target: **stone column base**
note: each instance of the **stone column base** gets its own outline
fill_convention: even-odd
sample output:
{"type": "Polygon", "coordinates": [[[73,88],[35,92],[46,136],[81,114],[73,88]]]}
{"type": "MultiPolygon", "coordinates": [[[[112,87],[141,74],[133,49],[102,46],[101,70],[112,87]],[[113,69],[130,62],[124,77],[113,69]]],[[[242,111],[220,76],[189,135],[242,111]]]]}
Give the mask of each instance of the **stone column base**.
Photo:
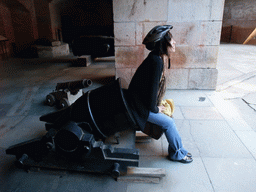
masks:
{"type": "Polygon", "coordinates": [[[56,57],[69,55],[70,51],[69,50],[69,45],[67,43],[63,43],[63,44],[56,46],[43,46],[39,45],[35,46],[37,49],[37,51],[39,58],[56,57]]]}
{"type": "Polygon", "coordinates": [[[216,89],[218,74],[218,70],[216,69],[211,69],[213,68],[207,69],[208,68],[204,69],[171,69],[166,73],[167,83],[167,88],[170,89],[207,89],[212,90],[216,89]]]}
{"type": "MultiPolygon", "coordinates": [[[[218,74],[218,70],[213,68],[197,69],[177,68],[179,69],[171,69],[167,70],[166,74],[167,84],[167,89],[197,89],[214,90],[216,89],[218,74]]],[[[132,78],[132,77],[136,70],[135,68],[126,68],[118,69],[117,67],[116,72],[116,76],[121,78],[121,83],[123,88],[128,88],[128,86],[132,78]]]]}

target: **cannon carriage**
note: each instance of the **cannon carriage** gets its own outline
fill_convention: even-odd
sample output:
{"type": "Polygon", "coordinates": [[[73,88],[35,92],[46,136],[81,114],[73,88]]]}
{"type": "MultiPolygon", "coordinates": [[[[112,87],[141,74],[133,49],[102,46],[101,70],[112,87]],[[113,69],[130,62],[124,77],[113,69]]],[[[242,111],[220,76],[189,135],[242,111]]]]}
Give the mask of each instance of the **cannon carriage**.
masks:
{"type": "Polygon", "coordinates": [[[75,100],[82,96],[83,92],[82,89],[85,88],[86,88],[92,85],[92,81],[89,79],[83,79],[83,80],[60,83],[57,83],[56,89],[52,92],[47,95],[46,97],[46,101],[45,103],[50,106],[54,106],[54,105],[59,109],[65,108],[69,106],[73,103],[75,102],[75,100]]]}
{"type": "MultiPolygon", "coordinates": [[[[129,147],[107,144],[105,140],[119,132],[130,130],[135,133],[137,126],[129,101],[128,97],[123,89],[121,89],[119,79],[109,84],[87,92],[80,97],[71,105],[58,111],[41,116],[40,121],[46,122],[45,127],[47,132],[44,136],[9,147],[6,151],[6,154],[15,155],[17,160],[16,163],[19,167],[37,167],[50,168],[89,172],[97,172],[110,174],[115,178],[125,174],[127,171],[127,167],[139,167],[139,150],[134,147],[129,147]]],[[[59,88],[63,86],[63,83],[59,88]]]]}

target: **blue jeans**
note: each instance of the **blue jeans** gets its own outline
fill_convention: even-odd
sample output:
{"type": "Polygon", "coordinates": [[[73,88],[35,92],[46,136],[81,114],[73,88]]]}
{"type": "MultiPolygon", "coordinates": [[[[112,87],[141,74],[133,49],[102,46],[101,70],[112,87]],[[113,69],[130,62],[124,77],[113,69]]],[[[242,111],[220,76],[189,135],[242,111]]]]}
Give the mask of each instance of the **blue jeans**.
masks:
{"type": "Polygon", "coordinates": [[[157,125],[161,127],[165,134],[168,142],[169,144],[168,150],[169,154],[169,157],[174,160],[180,160],[184,158],[187,155],[188,151],[184,149],[182,143],[180,135],[176,127],[174,120],[170,117],[162,113],[155,113],[151,112],[149,113],[148,122],[149,122],[157,125]]]}

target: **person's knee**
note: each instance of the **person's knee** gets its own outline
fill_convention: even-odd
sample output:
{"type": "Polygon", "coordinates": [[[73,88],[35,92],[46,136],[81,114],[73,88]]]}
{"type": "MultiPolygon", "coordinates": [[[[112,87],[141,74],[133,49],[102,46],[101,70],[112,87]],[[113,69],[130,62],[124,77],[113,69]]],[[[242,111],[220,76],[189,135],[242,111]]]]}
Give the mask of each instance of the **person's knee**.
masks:
{"type": "Polygon", "coordinates": [[[169,118],[168,121],[164,121],[162,125],[163,130],[165,131],[169,130],[176,129],[176,126],[174,120],[171,118],[169,118]]]}

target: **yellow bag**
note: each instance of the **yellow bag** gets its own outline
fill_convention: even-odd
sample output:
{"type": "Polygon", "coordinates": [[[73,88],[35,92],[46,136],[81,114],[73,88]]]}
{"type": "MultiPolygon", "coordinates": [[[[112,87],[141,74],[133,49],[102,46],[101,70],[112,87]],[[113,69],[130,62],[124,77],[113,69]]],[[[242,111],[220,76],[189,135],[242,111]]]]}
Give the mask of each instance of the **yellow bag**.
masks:
{"type": "MultiPolygon", "coordinates": [[[[161,127],[155,124],[148,122],[147,122],[143,132],[144,133],[153,138],[157,140],[163,135],[163,131],[161,127]]],[[[161,101],[161,105],[163,105],[166,109],[162,112],[165,114],[171,117],[174,111],[175,107],[174,108],[174,103],[173,99],[166,99],[161,101]]]]}
{"type": "Polygon", "coordinates": [[[175,108],[173,99],[166,99],[161,101],[161,105],[163,105],[166,109],[162,112],[165,114],[171,117],[174,112],[175,108]]]}

